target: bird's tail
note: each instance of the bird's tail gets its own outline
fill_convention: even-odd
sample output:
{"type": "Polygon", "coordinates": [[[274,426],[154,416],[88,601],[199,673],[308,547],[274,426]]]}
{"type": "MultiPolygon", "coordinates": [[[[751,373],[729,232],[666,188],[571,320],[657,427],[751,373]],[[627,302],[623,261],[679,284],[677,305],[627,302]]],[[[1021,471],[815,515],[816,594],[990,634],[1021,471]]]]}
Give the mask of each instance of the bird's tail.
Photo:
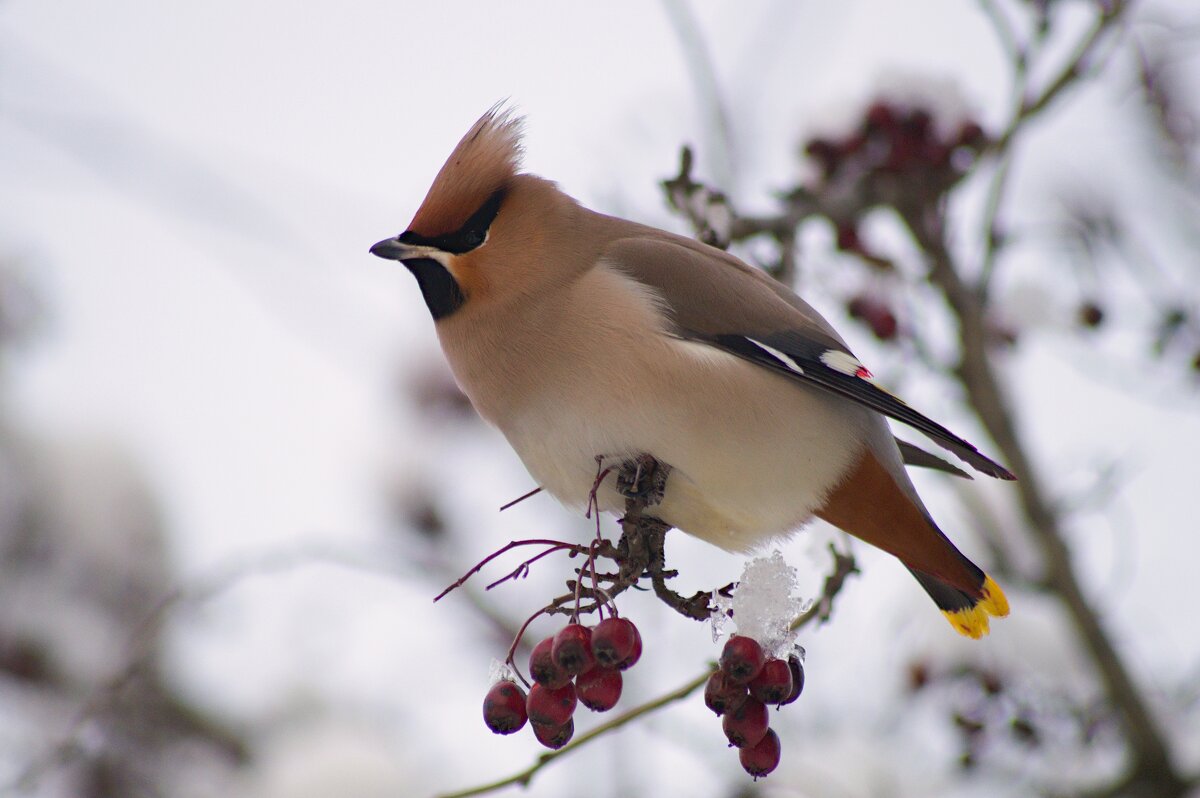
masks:
{"type": "Polygon", "coordinates": [[[989,616],[1003,617],[1009,614],[1009,606],[1005,594],[993,579],[964,557],[965,562],[973,574],[978,574],[979,586],[976,593],[970,593],[926,573],[910,568],[911,572],[937,605],[952,625],[959,633],[974,639],[980,638],[989,631],[989,616]]]}

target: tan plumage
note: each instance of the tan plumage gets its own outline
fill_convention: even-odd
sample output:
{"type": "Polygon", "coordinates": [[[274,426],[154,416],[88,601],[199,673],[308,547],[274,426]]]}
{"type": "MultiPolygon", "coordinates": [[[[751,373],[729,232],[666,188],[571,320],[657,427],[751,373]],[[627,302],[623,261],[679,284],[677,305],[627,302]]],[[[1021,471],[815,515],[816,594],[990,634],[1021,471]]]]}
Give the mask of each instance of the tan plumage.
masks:
{"type": "MultiPolygon", "coordinates": [[[[829,323],[794,293],[728,254],[680,236],[586,210],[550,182],[519,171],[519,122],[494,108],[474,125],[448,159],[405,234],[375,244],[372,253],[404,262],[417,278],[455,376],[481,415],[501,429],[539,484],[568,505],[583,507],[596,475],[596,455],[614,465],[644,452],[673,467],[663,501],[652,509],[663,521],[726,549],[745,550],[795,529],[817,515],[904,561],[960,632],[976,637],[987,631],[988,616],[1008,613],[1004,593],[941,534],[916,494],[882,413],[910,424],[984,473],[1010,479],[1011,475],[968,444],[877,387],[829,323]]],[[[618,511],[624,505],[609,478],[597,494],[602,510],[618,511]]],[[[927,464],[941,461],[916,449],[927,464]]]]}

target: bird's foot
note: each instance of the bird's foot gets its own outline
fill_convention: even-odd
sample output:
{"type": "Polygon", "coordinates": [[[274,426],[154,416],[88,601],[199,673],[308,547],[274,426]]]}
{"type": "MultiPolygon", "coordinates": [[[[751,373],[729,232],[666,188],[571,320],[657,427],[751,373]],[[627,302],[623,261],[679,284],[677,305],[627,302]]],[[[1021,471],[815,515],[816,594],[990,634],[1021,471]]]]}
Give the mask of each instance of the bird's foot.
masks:
{"type": "Polygon", "coordinates": [[[667,480],[672,467],[656,460],[653,456],[644,453],[622,463],[618,470],[616,486],[619,493],[626,498],[647,507],[659,504],[664,497],[667,480]]]}

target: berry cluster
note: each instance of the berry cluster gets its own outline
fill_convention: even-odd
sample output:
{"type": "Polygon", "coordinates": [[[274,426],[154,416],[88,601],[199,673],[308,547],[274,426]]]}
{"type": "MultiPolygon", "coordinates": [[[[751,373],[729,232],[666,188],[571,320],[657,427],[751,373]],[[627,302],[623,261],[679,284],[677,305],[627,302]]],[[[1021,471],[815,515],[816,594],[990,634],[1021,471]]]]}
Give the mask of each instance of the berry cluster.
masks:
{"type": "Polygon", "coordinates": [[[530,655],[529,670],[533,683],[527,695],[519,685],[507,679],[496,682],[484,699],[483,714],[486,725],[496,734],[510,734],[522,729],[528,719],[538,741],[547,748],[558,749],[567,744],[574,734],[573,715],[578,702],[594,712],[604,712],[614,707],[620,698],[623,682],[622,672],[636,663],[642,654],[642,637],[633,623],[621,617],[610,617],[600,621],[593,629],[574,622],[537,644],[530,655]]]}
{"type": "MultiPolygon", "coordinates": [[[[805,196],[836,197],[838,201],[822,205],[822,210],[835,224],[837,248],[855,255],[882,272],[894,268],[891,259],[873,250],[860,234],[861,219],[872,207],[885,206],[914,214],[915,209],[935,207],[940,198],[960,180],[991,141],[980,125],[969,119],[952,126],[938,123],[930,109],[882,98],[867,108],[857,126],[840,137],[817,137],[805,142],[804,151],[818,168],[818,184],[805,192],[805,196]]],[[[867,325],[879,340],[895,340],[899,327],[896,314],[887,297],[860,293],[848,302],[847,313],[867,325]]]]}
{"type": "Polygon", "coordinates": [[[772,772],[778,765],[781,753],[780,739],[769,725],[768,705],[782,706],[794,702],[802,692],[804,684],[804,670],[799,656],[793,652],[786,660],[767,656],[760,644],[750,637],[734,635],[727,642],[720,657],[719,668],[710,677],[705,688],[704,703],[722,719],[723,729],[730,745],[739,749],[739,759],[744,769],[756,779],[772,772]]]}
{"type": "Polygon", "coordinates": [[[962,175],[988,139],[978,122],[964,121],[949,135],[941,134],[930,110],[879,100],[869,107],[857,129],[840,139],[814,138],[806,144],[805,151],[820,167],[823,179],[827,184],[852,173],[854,177],[884,174],[927,177],[932,173],[944,172],[943,180],[962,175]]]}

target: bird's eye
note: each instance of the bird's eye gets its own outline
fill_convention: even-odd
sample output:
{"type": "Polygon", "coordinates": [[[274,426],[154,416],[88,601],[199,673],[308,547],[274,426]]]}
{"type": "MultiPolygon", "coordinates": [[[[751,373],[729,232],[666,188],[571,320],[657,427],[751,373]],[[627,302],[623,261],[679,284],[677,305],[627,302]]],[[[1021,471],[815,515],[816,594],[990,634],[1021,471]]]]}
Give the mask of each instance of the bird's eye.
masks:
{"type": "Polygon", "coordinates": [[[473,230],[463,230],[462,242],[466,249],[473,249],[483,244],[486,238],[486,230],[473,229],[473,230]]]}

